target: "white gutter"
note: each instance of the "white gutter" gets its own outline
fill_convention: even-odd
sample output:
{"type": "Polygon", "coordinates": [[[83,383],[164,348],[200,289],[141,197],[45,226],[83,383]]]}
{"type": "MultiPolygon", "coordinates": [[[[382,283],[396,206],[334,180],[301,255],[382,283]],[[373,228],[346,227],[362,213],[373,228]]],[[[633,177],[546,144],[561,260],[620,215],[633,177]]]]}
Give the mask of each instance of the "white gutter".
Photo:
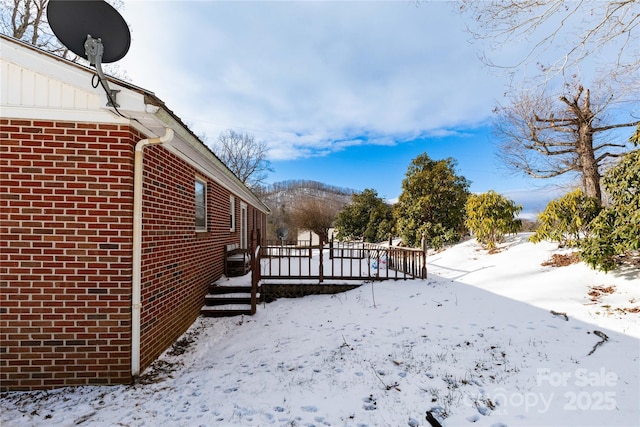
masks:
{"type": "Polygon", "coordinates": [[[166,128],[164,136],[156,138],[151,138],[140,140],[135,146],[134,169],[133,230],[132,265],[132,315],[131,372],[134,377],[140,374],[141,319],[141,269],[142,247],[142,203],[143,181],[143,149],[148,145],[161,144],[173,140],[174,133],[171,128],[166,128]]]}

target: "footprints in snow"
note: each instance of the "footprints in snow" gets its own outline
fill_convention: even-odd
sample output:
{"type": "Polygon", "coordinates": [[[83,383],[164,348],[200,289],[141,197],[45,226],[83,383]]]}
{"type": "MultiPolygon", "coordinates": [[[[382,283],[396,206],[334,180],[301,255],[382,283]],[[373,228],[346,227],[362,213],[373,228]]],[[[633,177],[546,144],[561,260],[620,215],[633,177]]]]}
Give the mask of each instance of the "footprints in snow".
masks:
{"type": "Polygon", "coordinates": [[[369,395],[368,397],[363,398],[364,403],[363,407],[366,411],[370,411],[378,409],[377,408],[377,402],[373,395],[369,395]]]}

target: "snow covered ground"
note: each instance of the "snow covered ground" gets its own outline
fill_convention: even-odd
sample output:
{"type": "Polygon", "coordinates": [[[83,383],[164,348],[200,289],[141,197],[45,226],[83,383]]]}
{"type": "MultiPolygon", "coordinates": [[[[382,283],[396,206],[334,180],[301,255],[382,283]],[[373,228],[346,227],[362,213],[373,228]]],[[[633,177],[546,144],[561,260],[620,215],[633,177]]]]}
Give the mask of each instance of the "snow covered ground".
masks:
{"type": "Polygon", "coordinates": [[[5,393],[0,400],[1,426],[318,426],[430,426],[424,415],[429,410],[443,426],[640,426],[640,273],[637,269],[611,274],[596,273],[581,263],[562,267],[540,265],[558,251],[553,243],[532,245],[524,234],[510,238],[499,253],[488,255],[472,239],[429,257],[429,279],[370,283],[343,294],[279,300],[259,307],[256,316],[219,319],[202,318],[133,385],[67,388],[47,392],[5,393]]]}

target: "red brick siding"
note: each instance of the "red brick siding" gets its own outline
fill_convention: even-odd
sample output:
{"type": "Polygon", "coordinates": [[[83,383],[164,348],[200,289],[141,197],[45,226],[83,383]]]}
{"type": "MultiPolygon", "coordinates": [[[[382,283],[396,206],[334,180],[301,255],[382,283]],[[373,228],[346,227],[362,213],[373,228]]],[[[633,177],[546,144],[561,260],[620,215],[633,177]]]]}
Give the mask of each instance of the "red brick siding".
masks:
{"type": "MultiPolygon", "coordinates": [[[[0,123],[1,151],[0,173],[1,177],[0,306],[0,390],[44,389],[70,385],[123,383],[131,381],[131,298],[133,203],[133,154],[135,143],[144,137],[127,126],[81,123],[1,119],[0,123]]],[[[186,330],[198,315],[209,285],[223,273],[224,245],[240,241],[239,226],[234,233],[229,231],[229,192],[209,177],[197,174],[207,181],[208,232],[195,232],[194,188],[196,171],[161,146],[149,146],[144,151],[141,367],[145,368],[186,330]]],[[[251,242],[251,230],[267,226],[264,214],[248,205],[248,237],[251,242]]],[[[236,217],[238,221],[241,200],[236,197],[236,217]]]]}
{"type": "Polygon", "coordinates": [[[0,124],[1,155],[0,172],[1,181],[0,300],[0,389],[52,388],[66,385],[119,383],[130,380],[130,329],[133,142],[128,127],[101,124],[1,119],[0,124]]]}
{"type": "MultiPolygon", "coordinates": [[[[197,171],[161,146],[150,146],[145,149],[144,167],[142,285],[142,310],[141,367],[146,367],[177,339],[193,322],[199,313],[209,286],[223,274],[224,247],[228,244],[240,241],[239,226],[235,232],[230,232],[229,222],[230,192],[205,175],[197,171]],[[197,232],[195,226],[195,183],[196,177],[207,182],[207,232],[197,232]]],[[[236,197],[236,218],[239,222],[241,200],[236,197]]],[[[252,222],[248,227],[250,236],[252,222]]]]}

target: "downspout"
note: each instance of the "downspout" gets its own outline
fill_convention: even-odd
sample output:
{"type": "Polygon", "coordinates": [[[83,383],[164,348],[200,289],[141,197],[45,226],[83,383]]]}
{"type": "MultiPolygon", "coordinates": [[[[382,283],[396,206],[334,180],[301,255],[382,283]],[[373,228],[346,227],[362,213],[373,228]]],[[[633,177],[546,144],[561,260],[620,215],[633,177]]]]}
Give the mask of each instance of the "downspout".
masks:
{"type": "Polygon", "coordinates": [[[143,150],[148,145],[156,145],[171,141],[173,139],[174,133],[171,128],[166,128],[165,135],[161,137],[144,139],[138,141],[135,147],[134,167],[133,232],[132,263],[132,319],[131,323],[132,327],[131,352],[131,373],[134,378],[140,374],[141,321],[141,288],[142,232],[142,204],[143,182],[143,150]]]}

